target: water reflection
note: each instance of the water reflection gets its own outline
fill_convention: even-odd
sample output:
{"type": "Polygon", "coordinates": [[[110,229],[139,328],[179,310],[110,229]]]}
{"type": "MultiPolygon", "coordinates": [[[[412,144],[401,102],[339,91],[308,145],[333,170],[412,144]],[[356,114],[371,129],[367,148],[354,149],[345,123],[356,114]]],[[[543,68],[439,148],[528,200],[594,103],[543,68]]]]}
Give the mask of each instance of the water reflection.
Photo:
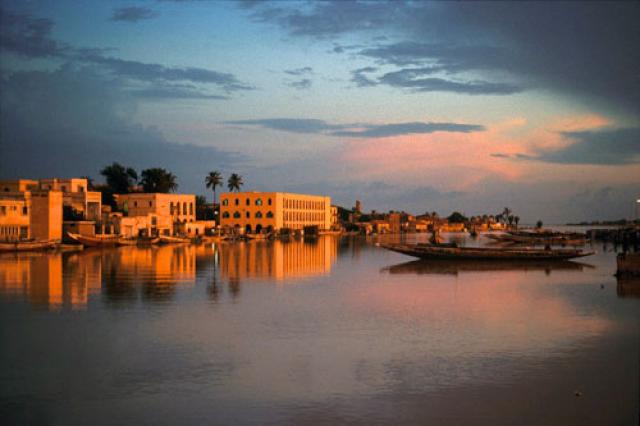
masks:
{"type": "Polygon", "coordinates": [[[533,261],[522,261],[458,260],[417,260],[389,266],[381,269],[381,272],[387,272],[393,274],[448,274],[457,275],[462,272],[501,271],[543,271],[548,275],[554,270],[568,270],[581,271],[585,268],[593,268],[592,265],[582,263],[567,261],[541,262],[533,261]]]}
{"type": "Polygon", "coordinates": [[[622,298],[640,298],[640,277],[617,277],[617,295],[622,298]]]}
{"type": "Polygon", "coordinates": [[[199,276],[207,283],[207,291],[211,300],[218,300],[226,283],[230,295],[235,299],[241,294],[242,280],[265,279],[281,282],[288,280],[328,274],[337,257],[338,239],[328,237],[310,241],[230,243],[194,246],[181,245],[139,248],[135,247],[123,247],[105,250],[89,250],[73,253],[25,253],[0,256],[0,295],[13,299],[18,298],[39,306],[57,309],[64,307],[84,308],[92,295],[102,294],[106,302],[120,304],[134,303],[139,300],[145,301],[164,302],[173,300],[178,288],[194,286],[199,276]]]}

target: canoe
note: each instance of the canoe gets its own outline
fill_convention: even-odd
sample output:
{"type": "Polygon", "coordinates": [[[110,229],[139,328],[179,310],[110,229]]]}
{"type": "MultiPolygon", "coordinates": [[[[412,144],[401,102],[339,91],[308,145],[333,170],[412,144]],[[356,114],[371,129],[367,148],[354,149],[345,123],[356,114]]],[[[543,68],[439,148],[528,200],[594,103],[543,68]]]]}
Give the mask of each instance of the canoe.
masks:
{"type": "Polygon", "coordinates": [[[191,239],[189,238],[176,237],[172,236],[161,235],[159,238],[160,242],[166,244],[176,244],[191,243],[191,239]]]}
{"type": "Polygon", "coordinates": [[[86,246],[91,247],[113,247],[118,245],[120,239],[118,235],[106,235],[86,236],[69,232],[66,234],[72,239],[86,246]]]}
{"type": "Polygon", "coordinates": [[[433,246],[422,244],[419,245],[415,244],[410,245],[406,244],[380,244],[380,246],[386,249],[422,259],[464,259],[487,260],[564,260],[592,255],[594,253],[573,249],[552,249],[516,248],[494,248],[482,247],[478,248],[466,247],[459,247],[433,246]]]}
{"type": "Polygon", "coordinates": [[[0,242],[0,252],[30,251],[43,250],[52,248],[56,245],[56,241],[17,241],[13,242],[10,241],[6,242],[0,242]]]}

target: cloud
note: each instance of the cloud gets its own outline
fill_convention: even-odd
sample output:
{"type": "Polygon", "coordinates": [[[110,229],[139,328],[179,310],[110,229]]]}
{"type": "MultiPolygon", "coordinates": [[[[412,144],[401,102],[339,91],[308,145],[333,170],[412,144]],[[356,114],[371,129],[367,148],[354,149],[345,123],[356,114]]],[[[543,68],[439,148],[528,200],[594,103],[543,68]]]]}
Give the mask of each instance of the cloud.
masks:
{"type": "Polygon", "coordinates": [[[40,57],[57,56],[62,54],[69,48],[64,44],[58,42],[51,37],[51,31],[54,25],[52,20],[44,18],[39,18],[26,14],[13,13],[0,7],[0,49],[28,57],[40,57]]]}
{"type": "Polygon", "coordinates": [[[171,67],[159,64],[120,59],[106,55],[107,49],[73,47],[58,42],[50,36],[54,25],[52,20],[2,11],[0,33],[0,46],[2,50],[33,58],[54,57],[69,63],[88,63],[100,66],[103,70],[115,76],[138,81],[155,87],[134,87],[142,95],[146,93],[151,98],[154,92],[157,98],[161,93],[168,99],[172,93],[178,98],[224,99],[224,96],[213,94],[179,91],[169,86],[167,82],[189,82],[206,85],[215,85],[227,93],[254,89],[254,87],[241,81],[233,74],[195,67],[171,67]]]}
{"type": "Polygon", "coordinates": [[[499,83],[477,80],[465,81],[446,79],[435,77],[421,78],[417,78],[418,76],[435,72],[431,70],[422,68],[420,69],[407,69],[385,74],[378,81],[379,84],[385,84],[393,87],[404,88],[419,92],[450,92],[473,95],[506,95],[520,92],[523,90],[521,87],[507,83],[499,83]]]}
{"type": "Polygon", "coordinates": [[[311,67],[307,66],[308,67],[296,68],[298,69],[285,70],[284,72],[290,75],[297,76],[299,76],[313,73],[313,69],[311,67]]]}
{"type": "Polygon", "coordinates": [[[137,22],[143,20],[150,19],[158,16],[158,13],[155,11],[145,7],[131,6],[133,7],[123,7],[114,9],[111,19],[112,21],[133,22],[137,22]]]}
{"type": "Polygon", "coordinates": [[[450,132],[465,133],[481,131],[485,130],[484,126],[473,124],[445,123],[423,123],[419,122],[384,124],[383,125],[362,123],[342,124],[331,124],[322,120],[312,119],[275,118],[268,119],[227,121],[226,124],[255,126],[270,129],[298,133],[321,134],[337,137],[360,138],[381,138],[413,134],[424,134],[438,132],[450,132]]]}
{"type": "Polygon", "coordinates": [[[94,66],[74,67],[66,66],[53,71],[23,71],[11,73],[1,80],[0,115],[0,129],[2,148],[0,159],[0,173],[3,178],[88,175],[98,178],[100,168],[114,160],[138,169],[156,166],[167,168],[178,176],[181,192],[204,192],[202,177],[213,167],[225,170],[236,166],[245,160],[242,156],[213,147],[180,144],[166,139],[162,132],[152,127],[144,127],[132,120],[138,104],[122,83],[117,80],[107,78],[94,66]]]}
{"type": "Polygon", "coordinates": [[[290,82],[285,84],[291,87],[300,90],[305,90],[310,89],[312,85],[312,81],[309,79],[302,79],[302,80],[290,82]]]}
{"type": "Polygon", "coordinates": [[[182,99],[223,100],[229,99],[229,97],[225,96],[206,93],[190,87],[170,86],[164,87],[152,87],[141,89],[132,89],[127,92],[139,98],[151,100],[182,99]]]}
{"type": "Polygon", "coordinates": [[[574,142],[561,149],[543,152],[532,158],[540,161],[565,164],[623,165],[627,164],[640,163],[640,127],[622,128],[587,131],[563,132],[563,136],[574,142]]]}

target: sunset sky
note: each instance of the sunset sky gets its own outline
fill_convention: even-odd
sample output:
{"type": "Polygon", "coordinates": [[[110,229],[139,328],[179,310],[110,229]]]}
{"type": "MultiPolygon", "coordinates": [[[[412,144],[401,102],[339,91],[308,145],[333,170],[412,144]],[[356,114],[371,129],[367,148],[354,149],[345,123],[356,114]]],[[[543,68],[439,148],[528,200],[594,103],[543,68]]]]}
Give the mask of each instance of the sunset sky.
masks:
{"type": "Polygon", "coordinates": [[[640,3],[336,2],[82,1],[50,1],[1,1],[0,36],[0,178],[91,176],[100,181],[99,169],[114,161],[139,169],[162,166],[178,176],[179,191],[213,196],[204,186],[204,176],[211,170],[242,174],[246,189],[327,194],[339,205],[351,206],[360,198],[366,210],[403,209],[414,213],[462,211],[468,215],[499,212],[507,205],[527,224],[541,219],[547,223],[632,217],[640,185],[640,3]]]}

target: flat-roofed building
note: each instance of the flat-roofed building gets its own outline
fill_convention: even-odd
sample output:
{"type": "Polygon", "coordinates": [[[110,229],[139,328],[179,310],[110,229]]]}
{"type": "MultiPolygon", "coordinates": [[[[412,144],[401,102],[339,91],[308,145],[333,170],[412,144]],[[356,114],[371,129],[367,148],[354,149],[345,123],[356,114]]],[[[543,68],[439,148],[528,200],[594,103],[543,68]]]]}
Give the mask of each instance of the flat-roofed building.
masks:
{"type": "Polygon", "coordinates": [[[20,192],[0,192],[0,240],[22,240],[26,239],[45,240],[60,240],[62,236],[62,193],[55,191],[24,191],[20,192]]]}
{"type": "Polygon", "coordinates": [[[122,212],[124,217],[149,217],[149,226],[145,225],[151,235],[160,234],[165,235],[169,235],[181,233],[186,233],[186,224],[195,221],[195,195],[191,194],[147,193],[132,193],[128,194],[117,194],[116,198],[118,209],[122,212]]]}
{"type": "Polygon", "coordinates": [[[327,230],[331,228],[331,197],[324,196],[278,192],[238,192],[236,193],[222,193],[220,197],[220,222],[222,227],[239,229],[246,233],[259,233],[263,231],[279,230],[284,228],[299,230],[307,226],[316,226],[321,230],[327,230]]]}
{"type": "Polygon", "coordinates": [[[0,192],[50,191],[62,192],[63,196],[63,208],[70,210],[70,214],[82,217],[85,220],[99,221],[101,216],[102,196],[100,192],[96,191],[88,191],[88,180],[85,178],[47,178],[36,180],[26,179],[6,180],[0,181],[0,192]]]}

